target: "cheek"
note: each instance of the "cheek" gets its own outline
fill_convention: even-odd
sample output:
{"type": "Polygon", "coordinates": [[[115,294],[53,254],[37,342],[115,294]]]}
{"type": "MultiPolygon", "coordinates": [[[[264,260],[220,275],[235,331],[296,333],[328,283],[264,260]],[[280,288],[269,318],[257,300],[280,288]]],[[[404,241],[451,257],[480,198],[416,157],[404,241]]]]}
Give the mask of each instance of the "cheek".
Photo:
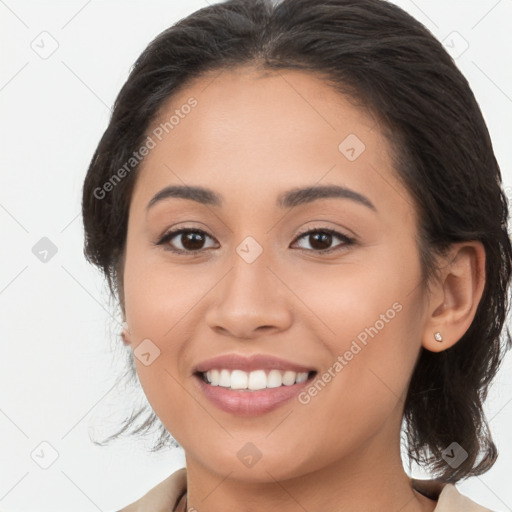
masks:
{"type": "Polygon", "coordinates": [[[419,288],[415,289],[420,275],[420,270],[414,260],[397,264],[393,254],[389,253],[389,258],[383,257],[357,272],[340,267],[338,272],[330,269],[329,280],[317,274],[307,274],[295,291],[302,297],[307,297],[307,304],[314,313],[323,345],[331,355],[315,389],[311,388],[303,397],[303,403],[311,415],[324,416],[326,427],[332,436],[339,435],[340,429],[345,432],[361,433],[361,425],[370,430],[379,426],[394,408],[403,404],[410,376],[420,349],[422,312],[423,304],[419,288]]]}
{"type": "Polygon", "coordinates": [[[392,330],[388,326],[407,316],[400,310],[414,298],[412,293],[419,280],[419,269],[414,260],[402,261],[391,247],[386,250],[374,251],[373,257],[361,262],[350,256],[338,265],[304,265],[294,267],[281,273],[283,279],[292,290],[294,295],[302,300],[296,301],[291,296],[290,301],[297,304],[297,320],[307,319],[308,325],[315,326],[317,334],[322,333],[322,339],[336,352],[348,350],[347,342],[356,338],[362,343],[379,333],[392,330]]]}
{"type": "Polygon", "coordinates": [[[171,265],[165,262],[153,262],[148,258],[139,257],[135,252],[126,258],[124,285],[126,314],[130,324],[132,332],[136,338],[148,337],[157,340],[167,339],[172,340],[174,332],[182,326],[177,323],[182,321],[187,322],[188,316],[200,302],[204,296],[217,280],[216,276],[200,270],[198,266],[192,265],[171,265]]]}
{"type": "Polygon", "coordinates": [[[198,290],[194,291],[194,287],[186,286],[179,273],[171,273],[160,266],[150,263],[147,255],[128,245],[124,273],[124,292],[126,317],[130,328],[130,340],[137,373],[143,389],[151,405],[157,414],[162,406],[167,409],[181,406],[179,386],[174,379],[176,372],[172,363],[179,360],[181,342],[176,335],[181,326],[179,322],[198,300],[198,290]]]}

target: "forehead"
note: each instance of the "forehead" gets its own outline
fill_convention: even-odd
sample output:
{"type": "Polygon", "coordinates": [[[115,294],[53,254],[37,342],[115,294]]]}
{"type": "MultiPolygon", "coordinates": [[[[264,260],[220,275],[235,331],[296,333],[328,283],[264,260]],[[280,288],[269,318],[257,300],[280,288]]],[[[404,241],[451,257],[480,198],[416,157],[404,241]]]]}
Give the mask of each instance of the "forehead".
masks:
{"type": "Polygon", "coordinates": [[[271,194],[273,203],[278,191],[297,186],[332,183],[349,186],[356,190],[366,190],[367,195],[379,195],[391,201],[408,194],[397,179],[393,170],[388,143],[370,112],[354,105],[353,100],[341,94],[316,75],[295,70],[264,72],[243,66],[235,69],[211,72],[194,79],[164,103],[155,121],[146,132],[156,142],[141,166],[133,201],[144,200],[170,183],[196,185],[200,184],[222,190],[222,195],[260,201],[271,194]]]}

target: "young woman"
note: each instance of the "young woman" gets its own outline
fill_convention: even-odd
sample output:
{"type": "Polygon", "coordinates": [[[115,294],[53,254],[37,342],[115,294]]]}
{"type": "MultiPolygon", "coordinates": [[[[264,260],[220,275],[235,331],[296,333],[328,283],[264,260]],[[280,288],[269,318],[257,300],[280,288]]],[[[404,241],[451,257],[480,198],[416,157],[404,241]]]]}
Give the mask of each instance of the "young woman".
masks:
{"type": "Polygon", "coordinates": [[[140,56],[115,103],[111,121],[91,161],[82,192],[86,258],[104,271],[112,292],[117,296],[125,323],[122,336],[152,410],[145,427],[158,419],[163,426],[161,443],[172,436],[184,450],[187,464],[123,511],[355,511],[487,511],[458,492],[455,482],[487,471],[498,457],[481,405],[511,340],[508,334],[501,340],[506,314],[512,250],[507,230],[508,211],[499,169],[484,120],[467,82],[441,45],[424,26],[396,6],[381,0],[231,0],[196,11],[159,35],[140,56]],[[400,454],[402,426],[409,457],[433,471],[433,480],[415,480],[405,473],[400,454]]]}

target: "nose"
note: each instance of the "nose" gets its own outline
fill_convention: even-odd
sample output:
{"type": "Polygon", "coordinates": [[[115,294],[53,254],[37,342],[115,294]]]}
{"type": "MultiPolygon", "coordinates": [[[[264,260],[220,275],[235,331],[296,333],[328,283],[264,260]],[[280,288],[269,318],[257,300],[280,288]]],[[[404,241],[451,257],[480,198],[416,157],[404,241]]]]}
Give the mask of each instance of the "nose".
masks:
{"type": "Polygon", "coordinates": [[[212,291],[211,303],[206,313],[206,324],[218,333],[240,339],[252,339],[262,335],[267,335],[273,331],[285,330],[290,326],[292,319],[292,314],[290,306],[290,292],[278,277],[276,271],[268,267],[266,260],[262,255],[252,263],[245,262],[238,254],[234,254],[232,267],[225,276],[212,291]]]}

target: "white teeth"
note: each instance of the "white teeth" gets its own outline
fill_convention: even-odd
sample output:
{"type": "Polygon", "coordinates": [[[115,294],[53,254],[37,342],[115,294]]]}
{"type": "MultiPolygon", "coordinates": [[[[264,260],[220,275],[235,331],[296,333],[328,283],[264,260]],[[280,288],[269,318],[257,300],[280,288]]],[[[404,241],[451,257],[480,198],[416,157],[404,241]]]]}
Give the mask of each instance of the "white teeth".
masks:
{"type": "Polygon", "coordinates": [[[267,382],[266,386],[269,388],[281,387],[282,383],[282,373],[278,370],[272,369],[269,373],[267,377],[267,382]]]}
{"type": "Polygon", "coordinates": [[[230,371],[225,369],[220,371],[220,376],[218,385],[222,387],[230,387],[230,371]]]}
{"type": "Polygon", "coordinates": [[[308,377],[308,373],[304,372],[298,374],[296,379],[296,383],[301,383],[306,381],[308,377]]]}
{"type": "Polygon", "coordinates": [[[249,376],[248,377],[247,373],[240,370],[234,370],[231,372],[230,387],[233,389],[247,389],[249,376]]]}
{"type": "Polygon", "coordinates": [[[209,372],[210,376],[209,379],[211,384],[218,387],[220,378],[220,374],[219,370],[215,369],[214,369],[209,372]]]}
{"type": "Polygon", "coordinates": [[[234,390],[241,390],[245,389],[252,390],[258,390],[268,388],[275,388],[283,385],[288,386],[306,381],[308,377],[308,372],[281,371],[274,369],[270,370],[267,375],[265,370],[257,370],[250,372],[246,372],[241,370],[213,369],[206,372],[206,378],[210,385],[230,388],[234,390]]]}
{"type": "Polygon", "coordinates": [[[287,371],[284,373],[283,380],[283,384],[288,386],[294,384],[297,376],[296,372],[291,371],[287,371]]]}
{"type": "MultiPolygon", "coordinates": [[[[264,370],[258,370],[248,373],[248,384],[244,388],[248,389],[253,390],[257,390],[266,388],[267,384],[267,380],[266,375],[264,370]]],[[[247,376],[247,373],[236,369],[233,373],[237,372],[243,373],[247,376]]]]}

